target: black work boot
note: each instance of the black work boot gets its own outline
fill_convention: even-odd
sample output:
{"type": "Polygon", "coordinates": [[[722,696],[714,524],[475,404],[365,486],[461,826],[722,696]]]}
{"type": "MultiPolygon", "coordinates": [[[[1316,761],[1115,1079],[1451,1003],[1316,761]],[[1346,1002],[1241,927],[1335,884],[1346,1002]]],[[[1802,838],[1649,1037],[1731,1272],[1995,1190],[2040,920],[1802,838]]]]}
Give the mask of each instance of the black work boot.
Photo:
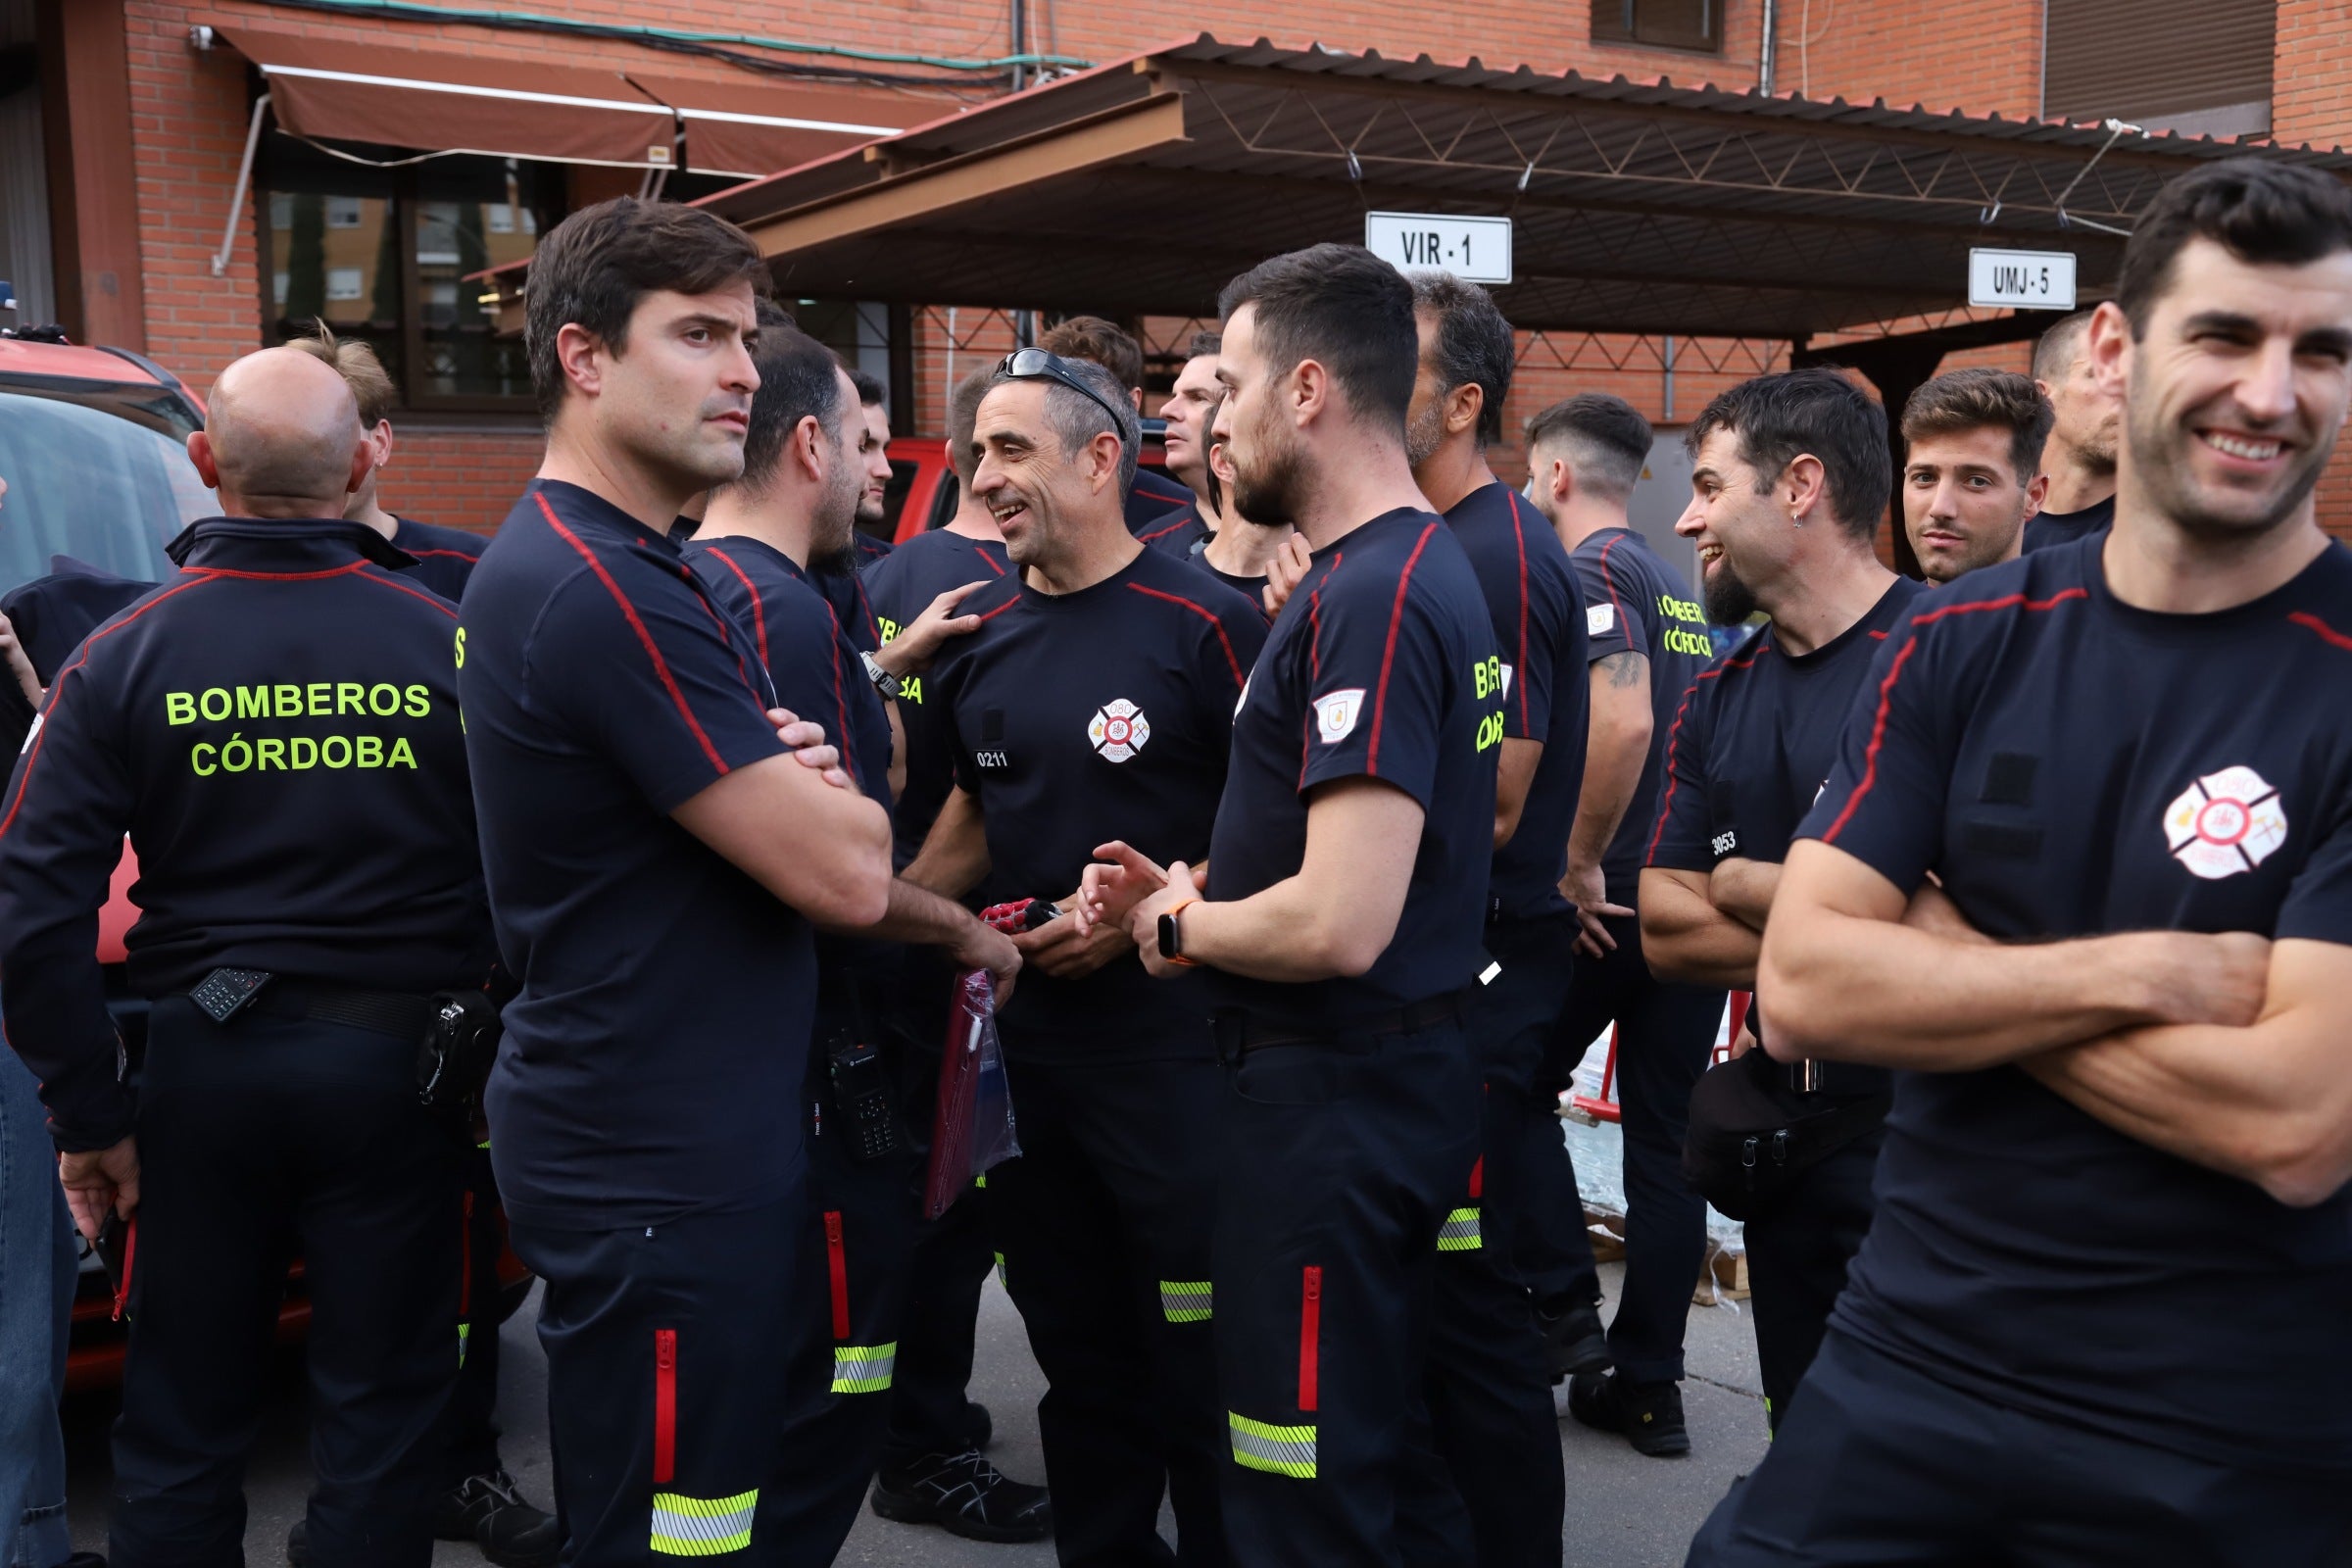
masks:
{"type": "Polygon", "coordinates": [[[1555,1385],[1571,1375],[1603,1372],[1613,1364],[1597,1302],[1574,1304],[1556,1315],[1538,1309],[1537,1316],[1549,1360],[1549,1379],[1555,1385]]]}
{"type": "Polygon", "coordinates": [[[1569,1412],[1583,1425],[1624,1436],[1636,1450],[1647,1456],[1676,1456],[1690,1453],[1690,1445],[1678,1384],[1671,1382],[1637,1384],[1617,1373],[1576,1376],[1569,1382],[1569,1412]]]}
{"type": "Polygon", "coordinates": [[[551,1568],[559,1559],[563,1543],[556,1516],[527,1503],[511,1474],[501,1470],[469,1477],[439,1495],[434,1502],[434,1533],[439,1540],[475,1542],[485,1558],[499,1568],[551,1568]]]}
{"type": "Polygon", "coordinates": [[[1045,1540],[1053,1530],[1051,1503],[1047,1488],[1012,1481],[975,1449],[953,1454],[937,1453],[921,1456],[906,1467],[886,1469],[879,1475],[869,1500],[873,1511],[882,1518],[910,1523],[935,1523],[955,1536],[987,1543],[1015,1544],[1045,1540]]]}

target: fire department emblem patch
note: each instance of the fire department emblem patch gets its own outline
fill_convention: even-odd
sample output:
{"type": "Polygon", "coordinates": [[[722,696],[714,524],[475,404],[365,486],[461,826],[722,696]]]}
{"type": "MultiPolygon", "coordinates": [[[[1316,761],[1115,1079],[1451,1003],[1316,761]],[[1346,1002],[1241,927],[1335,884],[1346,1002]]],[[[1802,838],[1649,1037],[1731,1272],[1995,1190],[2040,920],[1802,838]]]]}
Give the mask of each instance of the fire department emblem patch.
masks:
{"type": "Polygon", "coordinates": [[[2282,845],[2289,825],[2276,789],[2252,768],[2239,764],[2200,778],[2172,803],[2163,819],[2170,852],[2191,873],[2203,879],[2218,879],[2251,870],[2282,845]]]}
{"type": "Polygon", "coordinates": [[[1097,710],[1088,727],[1088,739],[1101,756],[1113,762],[1124,762],[1143,749],[1151,736],[1151,725],[1140,708],[1125,699],[1119,699],[1105,705],[1097,710]]]}

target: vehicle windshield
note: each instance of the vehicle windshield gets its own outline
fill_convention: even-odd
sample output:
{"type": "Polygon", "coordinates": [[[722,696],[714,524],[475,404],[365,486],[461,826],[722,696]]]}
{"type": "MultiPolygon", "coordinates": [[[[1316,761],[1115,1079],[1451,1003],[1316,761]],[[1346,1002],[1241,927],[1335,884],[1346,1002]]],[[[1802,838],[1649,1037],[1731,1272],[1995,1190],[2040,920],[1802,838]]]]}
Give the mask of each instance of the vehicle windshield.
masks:
{"type": "Polygon", "coordinates": [[[98,398],[0,387],[0,478],[9,486],[0,501],[0,594],[51,571],[53,557],[66,556],[115,575],[159,582],[174,571],[163,547],[190,521],[219,513],[215,495],[201,483],[179,440],[167,433],[186,420],[151,406],[124,413],[111,412],[98,398]]]}

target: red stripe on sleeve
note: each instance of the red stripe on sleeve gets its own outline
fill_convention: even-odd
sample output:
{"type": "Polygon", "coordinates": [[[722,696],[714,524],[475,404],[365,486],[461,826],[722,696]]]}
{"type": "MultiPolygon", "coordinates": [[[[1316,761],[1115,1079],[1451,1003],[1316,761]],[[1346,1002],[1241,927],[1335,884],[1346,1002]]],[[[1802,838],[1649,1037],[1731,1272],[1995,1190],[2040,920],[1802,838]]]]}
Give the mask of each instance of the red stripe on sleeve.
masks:
{"type": "Polygon", "coordinates": [[[2318,616],[2306,612],[2297,612],[2289,614],[2287,618],[2292,623],[2300,625],[2314,632],[2329,644],[2338,648],[2352,651],[2352,637],[2335,630],[2318,616]]]}
{"type": "Polygon", "coordinates": [[[759,656],[762,663],[772,667],[764,619],[764,612],[760,593],[750,576],[733,559],[716,546],[705,546],[705,553],[720,561],[741,583],[751,597],[759,656]]]}
{"type": "Polygon", "coordinates": [[[1246,677],[1225,629],[1214,612],[1191,600],[1131,581],[1127,586],[1132,590],[1152,598],[1177,605],[1206,620],[1215,633],[1238,689],[1246,682],[1246,677]]]}
{"type": "Polygon", "coordinates": [[[416,599],[447,614],[453,620],[459,618],[459,612],[456,606],[438,596],[413,588],[388,576],[363,572],[362,580],[370,581],[416,599]]]}
{"type": "Polygon", "coordinates": [[[579,554],[615,603],[652,662],[661,681],[705,753],[721,777],[732,771],[705,731],[637,611],[595,554],[559,518],[541,491],[532,492],[551,527],[579,554]]]}
{"type": "Polygon", "coordinates": [[[1743,660],[1729,660],[1702,671],[1686,691],[1669,733],[1669,744],[1665,759],[1666,790],[1662,799],[1651,842],[1643,858],[1644,865],[1653,860],[1669,817],[1672,801],[1679,784],[1673,773],[1673,764],[1679,744],[1679,733],[1689,709],[1698,692],[1698,682],[1718,677],[1729,669],[1752,667],[1756,655],[1743,660]]]}
{"type": "Polygon", "coordinates": [[[1401,616],[1412,573],[1430,538],[1440,524],[1432,523],[1425,527],[1400,571],[1382,662],[1367,751],[1366,776],[1377,777],[1377,760],[1385,710],[1385,703],[1395,653],[1400,630],[1401,616]]]}
{"type": "Polygon", "coordinates": [[[40,726],[31,743],[19,773],[17,797],[4,817],[0,817],[0,838],[4,838],[19,812],[47,739],[46,717],[63,704],[65,678],[85,665],[91,649],[99,642],[129,625],[168,599],[214,579],[215,574],[208,573],[199,575],[190,574],[190,579],[156,595],[119,620],[88,636],[72,662],[60,670],[50,686],[52,699],[36,719],[40,726]]]}
{"type": "Polygon", "coordinates": [[[1618,625],[1625,625],[1625,617],[1608,562],[1609,553],[1627,536],[1619,533],[1603,544],[1598,556],[1597,564],[1603,579],[1604,589],[1609,595],[1613,614],[1618,625]]]}
{"type": "Polygon", "coordinates": [[[1863,774],[1844,806],[1821,838],[1825,844],[1834,844],[1875,784],[1877,765],[1890,712],[1891,695],[1904,668],[1918,647],[1920,630],[1930,623],[1958,614],[2014,609],[2029,612],[2047,611],[2068,600],[2087,600],[2087,590],[2080,585],[2060,591],[2046,600],[2031,600],[2022,592],[1991,600],[1943,606],[1919,614],[1911,619],[1905,642],[1897,651],[1883,681],[1866,750],[1863,774]]]}

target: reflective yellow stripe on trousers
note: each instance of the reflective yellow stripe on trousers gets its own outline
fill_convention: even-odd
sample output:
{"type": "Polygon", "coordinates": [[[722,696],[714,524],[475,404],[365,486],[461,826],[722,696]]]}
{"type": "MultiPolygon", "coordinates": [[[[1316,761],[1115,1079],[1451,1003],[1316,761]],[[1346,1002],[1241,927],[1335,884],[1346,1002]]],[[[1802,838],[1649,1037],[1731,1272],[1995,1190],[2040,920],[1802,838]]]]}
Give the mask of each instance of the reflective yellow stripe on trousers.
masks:
{"type": "Polygon", "coordinates": [[[759,1494],[757,1489],[730,1497],[708,1499],[658,1491],[653,1497],[651,1548],[656,1553],[685,1556],[720,1555],[743,1549],[751,1544],[753,1521],[759,1494]]]}

